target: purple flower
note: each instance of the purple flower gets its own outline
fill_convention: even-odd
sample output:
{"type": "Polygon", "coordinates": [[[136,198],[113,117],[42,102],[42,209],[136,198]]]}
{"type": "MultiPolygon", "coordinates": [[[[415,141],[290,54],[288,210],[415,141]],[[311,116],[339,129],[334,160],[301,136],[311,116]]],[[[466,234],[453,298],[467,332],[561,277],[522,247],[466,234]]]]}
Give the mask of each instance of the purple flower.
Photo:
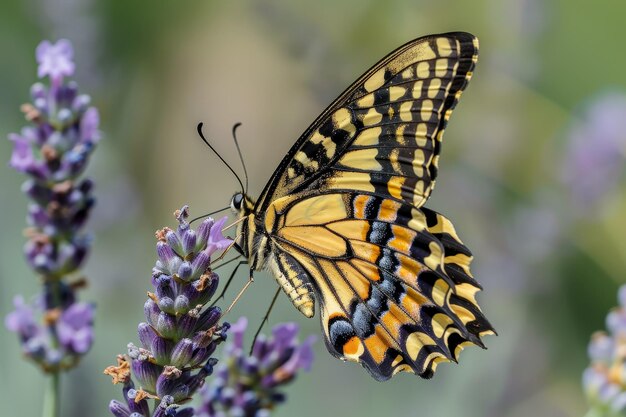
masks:
{"type": "Polygon", "coordinates": [[[228,247],[232,242],[229,238],[225,238],[222,233],[222,229],[224,225],[227,220],[227,217],[223,217],[221,220],[216,221],[210,229],[210,233],[207,242],[206,251],[209,256],[218,250],[222,250],[228,247]]]}
{"type": "Polygon", "coordinates": [[[84,354],[89,350],[93,342],[93,327],[94,306],[87,303],[74,303],[63,312],[57,325],[57,331],[60,343],[68,350],[79,354],[84,354]]]}
{"type": "Polygon", "coordinates": [[[90,180],[78,178],[85,168],[99,138],[98,126],[99,120],[97,109],[89,106],[90,100],[87,95],[79,95],[77,83],[63,79],[74,74],[73,50],[69,41],[61,40],[54,44],[44,40],[36,49],[39,77],[50,77],[50,86],[38,81],[31,88],[32,103],[22,105],[22,110],[30,124],[17,133],[8,134],[14,148],[8,165],[29,177],[21,188],[32,201],[28,206],[27,216],[29,227],[25,232],[28,239],[24,247],[24,253],[28,264],[44,283],[43,294],[35,298],[44,301],[32,306],[26,305],[20,297],[15,300],[16,310],[7,316],[5,323],[10,330],[18,333],[23,352],[46,372],[54,373],[72,368],[93,344],[93,305],[76,303],[75,290],[81,286],[66,284],[66,277],[80,268],[87,257],[91,243],[90,235],[82,231],[95,202],[92,193],[93,184],[90,180]]]}
{"type": "Polygon", "coordinates": [[[14,146],[10,162],[10,166],[19,172],[26,173],[31,166],[35,163],[35,158],[34,158],[31,145],[25,137],[13,133],[9,135],[9,139],[13,142],[14,146]]]}
{"type": "Polygon", "coordinates": [[[23,297],[18,295],[14,297],[13,303],[14,303],[15,310],[7,315],[5,318],[5,325],[8,330],[18,333],[23,340],[27,340],[39,335],[41,330],[35,320],[33,309],[25,303],[23,297]]]}
{"type": "MultiPolygon", "coordinates": [[[[597,415],[620,416],[626,413],[626,366],[626,284],[619,289],[619,298],[620,306],[612,310],[607,317],[607,326],[609,332],[597,332],[592,335],[588,348],[591,364],[583,373],[582,383],[592,410],[597,411],[597,415]]],[[[590,412],[589,415],[596,415],[590,412]]]]}
{"type": "Polygon", "coordinates": [[[37,363],[46,371],[55,372],[61,369],[70,368],[78,362],[79,358],[89,350],[93,341],[93,306],[85,303],[74,303],[73,295],[66,285],[61,292],[62,304],[54,308],[48,308],[42,300],[38,300],[32,305],[26,304],[21,296],[15,296],[14,301],[15,310],[7,315],[5,319],[6,328],[19,334],[23,353],[37,363]],[[55,336],[57,341],[52,340],[55,336]]]}
{"type": "Polygon", "coordinates": [[[213,417],[230,415],[245,416],[266,416],[277,405],[285,400],[285,395],[280,390],[284,385],[294,380],[300,369],[309,370],[313,360],[313,349],[314,337],[309,337],[303,344],[297,342],[298,325],[294,323],[280,324],[274,327],[271,338],[260,335],[257,339],[250,356],[245,353],[243,337],[247,326],[247,318],[241,317],[230,329],[230,342],[224,352],[226,357],[216,372],[216,376],[208,388],[202,391],[202,406],[195,411],[202,417],[213,417]]]}
{"type": "Polygon", "coordinates": [[[138,332],[141,347],[129,343],[127,357],[118,360],[118,365],[107,368],[104,373],[112,376],[115,383],[124,383],[124,395],[126,404],[113,400],[108,408],[114,416],[130,417],[134,411],[145,417],[179,416],[180,417],[193,416],[193,408],[180,408],[180,404],[188,400],[204,383],[205,378],[212,373],[216,360],[211,357],[219,343],[225,340],[229,325],[225,323],[220,324],[221,311],[218,307],[206,306],[216,290],[219,278],[210,269],[210,255],[218,245],[228,246],[230,240],[223,237],[221,227],[226,218],[215,223],[211,218],[202,222],[197,231],[192,230],[187,220],[189,213],[188,206],[174,212],[179,224],[176,230],[165,228],[157,232],[157,260],[152,270],[152,284],[154,288],[144,306],[145,322],[139,323],[138,332]],[[147,397],[157,400],[155,407],[151,414],[146,401],[147,397]],[[133,377],[141,388],[134,389],[133,377]]]}
{"type": "Polygon", "coordinates": [[[41,78],[49,76],[53,85],[57,86],[62,82],[63,77],[73,75],[75,66],[73,60],[73,48],[70,42],[66,39],[62,39],[53,44],[48,41],[41,42],[36,49],[36,58],[39,65],[38,70],[38,76],[41,78]]]}

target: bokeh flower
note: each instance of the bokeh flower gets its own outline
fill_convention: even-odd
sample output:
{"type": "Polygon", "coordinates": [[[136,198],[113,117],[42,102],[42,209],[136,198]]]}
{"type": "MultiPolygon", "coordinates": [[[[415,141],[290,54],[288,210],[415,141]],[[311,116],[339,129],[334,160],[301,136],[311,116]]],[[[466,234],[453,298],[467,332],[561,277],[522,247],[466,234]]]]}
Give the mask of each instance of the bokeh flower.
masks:
{"type": "Polygon", "coordinates": [[[581,121],[573,126],[568,136],[568,148],[566,152],[562,175],[564,183],[569,189],[574,206],[582,213],[586,213],[596,207],[597,203],[602,202],[604,197],[615,189],[624,170],[626,151],[626,95],[615,93],[607,93],[590,103],[583,115],[581,121]]]}
{"type": "Polygon", "coordinates": [[[286,396],[281,390],[285,385],[293,381],[301,369],[309,371],[313,361],[312,345],[315,339],[312,335],[302,343],[298,342],[297,337],[299,329],[296,323],[279,324],[273,328],[272,336],[268,338],[263,335],[259,335],[249,356],[244,349],[244,334],[247,327],[247,318],[241,317],[230,329],[231,341],[225,349],[223,362],[217,368],[215,376],[210,386],[202,391],[202,406],[196,411],[199,417],[259,417],[268,416],[271,410],[286,400],[286,396]]]}
{"type": "Polygon", "coordinates": [[[68,39],[56,42],[42,41],[36,49],[39,78],[49,77],[49,86],[37,81],[31,88],[31,103],[21,106],[29,125],[17,133],[9,133],[9,140],[14,144],[9,166],[28,177],[21,189],[31,200],[27,213],[28,228],[25,233],[28,239],[24,247],[26,262],[43,280],[43,293],[27,304],[20,295],[14,299],[15,310],[6,317],[5,322],[8,329],[18,334],[25,356],[35,361],[44,371],[53,373],[73,367],[82,355],[88,352],[93,342],[94,305],[77,302],[75,291],[85,283],[83,278],[67,283],[70,276],[81,268],[89,252],[91,237],[82,230],[95,203],[92,193],[93,185],[92,180],[79,178],[85,169],[91,154],[100,138],[98,111],[90,105],[90,97],[80,93],[76,82],[64,80],[74,74],[73,49],[68,39]]]}
{"type": "Polygon", "coordinates": [[[44,41],[39,44],[36,50],[36,57],[38,64],[38,74],[39,78],[49,76],[53,84],[57,84],[61,82],[64,77],[73,75],[75,66],[73,60],[73,48],[70,42],[66,39],[62,39],[53,44],[48,41],[44,41]]]}
{"type": "Polygon", "coordinates": [[[226,218],[215,222],[210,218],[203,221],[195,231],[187,221],[189,207],[185,206],[174,214],[179,224],[176,230],[165,228],[157,232],[157,260],[153,269],[151,282],[154,288],[144,305],[146,321],[139,324],[138,335],[141,345],[128,344],[128,354],[118,356],[118,364],[107,368],[104,372],[113,377],[113,383],[122,383],[125,404],[113,399],[108,408],[115,417],[131,417],[193,416],[193,408],[180,408],[204,383],[205,378],[212,373],[216,360],[211,357],[219,343],[225,340],[229,324],[219,322],[222,314],[219,307],[205,306],[217,290],[219,278],[210,268],[212,255],[217,251],[228,247],[232,241],[222,235],[221,230],[226,218]],[[151,412],[148,402],[149,398],[156,401],[154,408],[151,412]],[[135,380],[139,387],[135,389],[135,380]]]}
{"type": "Polygon", "coordinates": [[[588,347],[588,353],[591,363],[589,367],[583,372],[583,386],[591,408],[588,416],[598,416],[611,417],[626,416],[626,284],[620,288],[618,293],[619,307],[615,308],[607,315],[606,324],[608,332],[600,331],[593,334],[588,347]]]}

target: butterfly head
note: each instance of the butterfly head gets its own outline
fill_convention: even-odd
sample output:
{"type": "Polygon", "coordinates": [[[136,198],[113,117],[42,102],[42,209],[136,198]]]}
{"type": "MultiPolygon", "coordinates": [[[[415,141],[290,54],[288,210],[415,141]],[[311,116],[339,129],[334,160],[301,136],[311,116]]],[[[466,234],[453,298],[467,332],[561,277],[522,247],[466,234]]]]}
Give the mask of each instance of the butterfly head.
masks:
{"type": "Polygon", "coordinates": [[[241,192],[234,194],[231,200],[230,206],[234,213],[238,215],[239,218],[247,216],[253,211],[254,207],[254,202],[245,194],[241,192]]]}
{"type": "MultiPolygon", "coordinates": [[[[254,215],[253,213],[255,202],[243,192],[238,192],[232,196],[230,205],[231,209],[238,218],[235,241],[235,248],[243,255],[247,258],[254,252],[250,250],[249,245],[251,242],[249,235],[251,231],[253,235],[255,230],[253,221],[254,215]]],[[[255,265],[254,260],[248,259],[248,261],[251,265],[255,265]]]]}

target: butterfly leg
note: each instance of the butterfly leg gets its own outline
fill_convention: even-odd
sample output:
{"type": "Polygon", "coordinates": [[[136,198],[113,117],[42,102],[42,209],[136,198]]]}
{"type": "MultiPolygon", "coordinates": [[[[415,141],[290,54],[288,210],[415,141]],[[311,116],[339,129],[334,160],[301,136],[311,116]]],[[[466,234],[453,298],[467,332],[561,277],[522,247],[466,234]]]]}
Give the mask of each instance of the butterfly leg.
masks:
{"type": "Polygon", "coordinates": [[[246,261],[248,260],[241,260],[235,267],[227,280],[225,285],[220,294],[213,302],[210,306],[214,306],[219,300],[223,299],[225,294],[235,275],[238,269],[241,265],[249,263],[246,261]]]}
{"type": "Polygon", "coordinates": [[[233,300],[225,312],[222,316],[222,317],[229,313],[234,306],[238,301],[243,294],[254,281],[253,275],[253,271],[254,270],[250,269],[250,274],[249,279],[233,300]]]}
{"type": "Polygon", "coordinates": [[[267,321],[277,299],[281,289],[282,288],[278,287],[274,295],[269,307],[260,324],[254,336],[251,346],[250,351],[250,355],[252,355],[252,352],[258,336],[264,325],[267,321]]]}

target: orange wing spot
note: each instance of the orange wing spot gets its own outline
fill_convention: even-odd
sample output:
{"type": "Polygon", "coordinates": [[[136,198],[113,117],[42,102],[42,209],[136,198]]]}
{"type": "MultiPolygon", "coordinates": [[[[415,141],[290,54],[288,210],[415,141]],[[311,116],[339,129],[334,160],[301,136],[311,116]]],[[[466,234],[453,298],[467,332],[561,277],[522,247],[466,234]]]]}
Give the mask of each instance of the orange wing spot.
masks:
{"type": "Polygon", "coordinates": [[[403,305],[415,307],[410,309],[406,308],[407,311],[411,312],[411,314],[414,318],[419,319],[419,308],[424,305],[432,304],[432,302],[426,298],[423,294],[410,287],[406,287],[406,293],[402,301],[403,305]],[[414,315],[413,312],[414,308],[417,310],[417,311],[414,315]]]}
{"type": "Polygon", "coordinates": [[[370,244],[366,242],[354,241],[350,241],[352,248],[353,252],[357,254],[361,258],[363,258],[368,261],[375,264],[380,255],[380,249],[378,246],[370,244]]]}
{"type": "Polygon", "coordinates": [[[353,205],[354,217],[358,219],[366,219],[366,213],[365,213],[367,205],[370,200],[370,197],[366,195],[358,195],[354,200],[353,205]]]}
{"type": "Polygon", "coordinates": [[[380,325],[375,325],[375,334],[370,336],[366,338],[364,342],[366,347],[371,355],[374,361],[378,364],[382,363],[384,359],[385,354],[390,346],[395,346],[394,341],[389,340],[389,337],[381,327],[380,325]]]}
{"type": "Polygon", "coordinates": [[[405,177],[392,177],[388,182],[387,187],[389,192],[391,196],[397,199],[401,200],[403,199],[402,194],[402,189],[405,181],[405,177]]]}
{"type": "Polygon", "coordinates": [[[392,200],[385,199],[381,204],[379,211],[378,218],[379,221],[393,222],[396,220],[398,211],[401,207],[401,204],[392,200]]]}
{"type": "Polygon", "coordinates": [[[370,293],[370,282],[360,272],[347,262],[338,262],[337,264],[339,268],[343,273],[346,279],[350,284],[353,288],[359,298],[365,300],[369,297],[370,293]]]}
{"type": "Polygon", "coordinates": [[[417,280],[417,276],[421,270],[422,266],[419,262],[412,258],[400,254],[396,256],[399,259],[400,263],[395,273],[406,283],[409,285],[413,285],[417,280]]]}
{"type": "Polygon", "coordinates": [[[408,312],[416,321],[419,320],[420,312],[420,303],[419,303],[407,294],[405,294],[402,299],[401,304],[404,310],[408,312]]]}
{"type": "Polygon", "coordinates": [[[408,323],[412,323],[417,320],[410,316],[398,305],[394,303],[390,304],[388,312],[382,316],[382,320],[385,325],[388,329],[395,340],[400,340],[400,327],[404,324],[408,323]]]}
{"type": "Polygon", "coordinates": [[[411,246],[415,237],[417,233],[416,232],[405,227],[396,225],[392,225],[392,232],[394,237],[388,242],[388,246],[395,249],[400,252],[407,254],[409,254],[411,246]]]}
{"type": "Polygon", "coordinates": [[[400,336],[400,328],[403,323],[392,313],[388,311],[383,314],[380,318],[381,323],[382,323],[389,333],[394,340],[399,340],[400,336]]]}
{"type": "Polygon", "coordinates": [[[343,345],[343,353],[346,357],[350,359],[357,360],[361,356],[364,351],[364,347],[363,344],[359,338],[355,336],[354,336],[343,345]]]}
{"type": "Polygon", "coordinates": [[[334,312],[330,314],[329,313],[328,320],[329,321],[336,318],[344,319],[348,319],[347,318],[342,312],[334,312]]]}
{"type": "Polygon", "coordinates": [[[413,321],[417,321],[416,319],[410,316],[410,312],[404,311],[398,304],[394,303],[392,303],[389,308],[389,312],[399,319],[402,323],[412,322],[413,321]]]}
{"type": "Polygon", "coordinates": [[[380,277],[378,269],[376,266],[360,259],[352,259],[352,263],[362,274],[365,277],[371,281],[375,282],[380,280],[380,277]]]}

